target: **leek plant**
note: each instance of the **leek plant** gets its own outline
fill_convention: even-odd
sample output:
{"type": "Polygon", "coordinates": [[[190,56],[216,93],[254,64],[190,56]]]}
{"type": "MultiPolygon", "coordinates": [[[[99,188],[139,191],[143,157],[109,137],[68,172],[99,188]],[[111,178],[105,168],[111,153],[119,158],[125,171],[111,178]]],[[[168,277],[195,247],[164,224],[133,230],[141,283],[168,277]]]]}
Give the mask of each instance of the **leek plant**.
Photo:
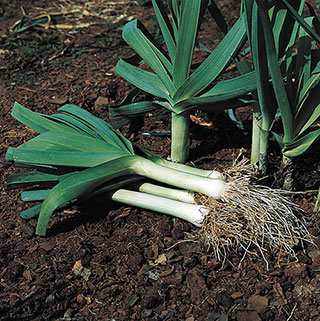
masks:
{"type": "Polygon", "coordinates": [[[133,103],[122,106],[110,108],[111,121],[115,127],[120,127],[131,117],[159,107],[167,108],[172,113],[171,128],[171,158],[173,162],[186,162],[189,154],[190,134],[190,112],[195,109],[211,110],[227,109],[230,102],[235,106],[242,103],[238,99],[255,90],[256,86],[255,77],[253,72],[231,79],[219,82],[212,86],[224,69],[230,64],[240,51],[246,41],[245,22],[243,15],[238,19],[231,29],[227,32],[225,23],[214,1],[202,0],[168,1],[170,14],[168,14],[162,0],[153,0],[152,2],[163,38],[163,42],[156,41],[140,21],[134,20],[126,24],[122,34],[123,38],[135,51],[140,59],[139,63],[144,61],[152,71],[147,71],[138,67],[137,59],[120,59],[115,68],[115,72],[138,88],[156,97],[154,101],[133,103]],[[226,33],[222,41],[195,70],[191,73],[191,64],[197,37],[204,14],[207,8],[221,27],[226,33]]]}
{"type": "MultiPolygon", "coordinates": [[[[13,175],[8,177],[8,188],[31,186],[41,189],[39,191],[22,194],[25,199],[37,200],[44,199],[43,205],[28,210],[22,216],[27,217],[39,214],[39,218],[36,233],[40,235],[45,235],[48,223],[53,211],[69,203],[89,198],[104,192],[110,192],[130,183],[146,178],[186,190],[205,194],[214,198],[221,198],[228,186],[217,171],[206,171],[180,164],[176,164],[162,159],[133,144],[123,136],[112,128],[109,124],[74,105],[66,105],[60,108],[60,113],[49,116],[33,112],[16,103],[11,114],[17,119],[41,134],[16,148],[9,148],[6,154],[6,160],[15,162],[17,166],[36,168],[36,171],[13,175]],[[43,190],[44,186],[52,190],[43,190]]],[[[180,196],[176,196],[179,191],[174,191],[171,197],[160,187],[158,193],[153,186],[143,184],[137,189],[159,197],[165,208],[179,211],[180,196]],[[164,203],[169,198],[175,199],[164,203]],[[173,202],[177,203],[174,207],[173,202]]],[[[197,210],[198,215],[194,215],[192,222],[198,221],[203,212],[200,207],[192,206],[192,210],[197,210]]],[[[113,192],[111,199],[120,200],[122,195],[129,195],[125,192],[113,192]]],[[[153,201],[148,205],[151,210],[156,206],[158,210],[162,206],[153,201]]],[[[179,217],[183,217],[184,210],[180,210],[179,217]]]]}
{"type": "MultiPolygon", "coordinates": [[[[314,123],[320,114],[320,103],[319,99],[320,89],[319,85],[320,67],[315,49],[315,43],[320,38],[312,27],[315,17],[301,18],[304,1],[294,1],[290,4],[286,1],[280,1],[273,5],[261,0],[253,1],[249,0],[244,2],[247,20],[247,28],[251,34],[251,48],[257,76],[257,91],[259,99],[261,116],[260,125],[263,141],[265,137],[264,132],[270,132],[277,108],[279,108],[283,129],[283,136],[273,132],[275,138],[282,148],[283,158],[283,166],[286,170],[283,187],[287,189],[292,189],[293,183],[292,162],[293,158],[300,155],[307,150],[320,134],[320,130],[312,127],[314,123]],[[269,79],[264,75],[270,75],[272,87],[269,86],[269,79]],[[286,32],[289,28],[290,33],[286,32]],[[296,45],[296,37],[298,40],[296,45]]],[[[260,152],[262,147],[265,152],[264,145],[260,139],[260,152]]]]}
{"type": "MultiPolygon", "coordinates": [[[[262,23],[258,7],[258,2],[253,0],[242,0],[242,7],[246,20],[246,28],[250,45],[250,49],[257,82],[257,90],[256,97],[259,102],[252,102],[253,113],[251,164],[257,164],[261,173],[265,174],[267,170],[267,160],[269,139],[270,133],[277,111],[277,103],[274,91],[270,84],[269,61],[270,59],[267,54],[267,50],[265,27],[262,23]]],[[[289,11],[285,8],[281,2],[269,6],[267,10],[274,40],[274,50],[273,54],[277,57],[277,61],[285,59],[287,51],[291,49],[295,41],[297,30],[297,26],[289,11]]],[[[305,1],[293,1],[294,9],[301,13],[305,1]]]]}
{"type": "Polygon", "coordinates": [[[21,212],[21,218],[28,219],[38,217],[36,234],[45,235],[51,215],[55,210],[71,204],[99,196],[121,203],[146,209],[181,218],[201,228],[201,235],[209,246],[213,247],[218,259],[225,255],[226,251],[244,249],[246,254],[252,246],[257,247],[264,258],[265,246],[276,252],[283,251],[291,256],[295,255],[293,248],[297,242],[306,241],[312,242],[312,238],[300,220],[296,218],[297,207],[279,191],[256,185],[251,185],[252,168],[240,163],[223,174],[227,182],[218,171],[207,171],[167,161],[155,156],[129,141],[107,123],[76,106],[68,104],[60,108],[60,112],[50,116],[33,112],[15,102],[12,113],[15,118],[41,134],[15,148],[9,148],[6,155],[6,161],[14,161],[17,166],[32,168],[32,171],[10,175],[7,179],[8,189],[29,188],[21,193],[21,199],[26,202],[37,201],[41,203],[21,212]]]}

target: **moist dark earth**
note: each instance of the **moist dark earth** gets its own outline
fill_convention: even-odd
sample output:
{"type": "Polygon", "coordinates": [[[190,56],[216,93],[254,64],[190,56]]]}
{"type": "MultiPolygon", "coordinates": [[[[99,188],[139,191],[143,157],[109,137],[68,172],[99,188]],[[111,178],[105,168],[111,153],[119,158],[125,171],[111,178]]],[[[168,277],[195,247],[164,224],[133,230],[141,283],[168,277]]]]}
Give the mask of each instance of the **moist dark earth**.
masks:
{"type": "MultiPolygon", "coordinates": [[[[0,150],[1,154],[0,237],[0,320],[169,320],[202,321],[227,320],[248,321],[271,320],[320,320],[320,252],[317,246],[307,245],[296,249],[298,260],[287,257],[269,257],[269,267],[258,253],[248,254],[239,266],[241,253],[230,252],[224,261],[217,260],[212,252],[195,236],[196,228],[182,220],[110,202],[101,197],[55,213],[52,217],[46,238],[35,236],[36,220],[24,221],[18,214],[29,206],[20,200],[20,191],[6,191],[6,175],[21,171],[3,160],[8,146],[16,147],[37,134],[12,118],[10,112],[15,101],[35,111],[52,114],[65,103],[75,104],[108,121],[107,106],[119,104],[133,87],[112,72],[116,63],[121,57],[128,57],[134,53],[121,38],[121,29],[128,20],[138,17],[155,35],[158,31],[150,1],[104,1],[68,2],[3,0],[0,4],[0,150]],[[43,20],[20,32],[12,32],[13,26],[23,18],[19,26],[30,25],[29,15],[43,20]]],[[[244,131],[239,129],[222,113],[208,124],[195,115],[191,130],[190,163],[200,168],[223,170],[229,166],[242,149],[247,158],[250,154],[250,107],[243,107],[235,113],[249,128],[244,131]]],[[[301,207],[310,231],[315,237],[315,244],[319,246],[319,217],[313,210],[319,186],[320,158],[319,143],[315,143],[307,153],[297,159],[297,179],[293,201],[301,207]]],[[[166,135],[145,135],[149,132],[169,132],[170,116],[166,111],[156,111],[148,114],[122,129],[123,134],[150,151],[165,158],[170,155],[170,137],[166,135]]],[[[281,172],[278,167],[281,157],[279,147],[271,141],[270,152],[270,167],[267,182],[275,187],[281,186],[281,172]]],[[[223,36],[207,16],[205,26],[201,31],[201,41],[212,50],[223,36]]],[[[216,1],[230,26],[238,17],[240,9],[238,1],[216,1]]],[[[196,48],[195,63],[207,55],[196,48]]],[[[230,77],[234,71],[231,67],[222,77],[230,77]]],[[[149,99],[143,93],[139,99],[149,99]]],[[[310,1],[315,8],[318,1],[310,1]]]]}

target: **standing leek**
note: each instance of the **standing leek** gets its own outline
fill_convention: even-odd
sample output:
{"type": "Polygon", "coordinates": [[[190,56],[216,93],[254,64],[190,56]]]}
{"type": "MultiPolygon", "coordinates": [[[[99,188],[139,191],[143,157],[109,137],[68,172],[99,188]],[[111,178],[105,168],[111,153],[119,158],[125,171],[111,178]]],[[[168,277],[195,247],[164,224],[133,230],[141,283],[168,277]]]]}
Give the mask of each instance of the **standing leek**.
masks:
{"type": "Polygon", "coordinates": [[[136,67],[137,61],[130,58],[126,60],[122,59],[116,65],[115,72],[138,88],[158,97],[152,102],[140,102],[109,108],[111,121],[115,127],[121,126],[128,122],[130,117],[161,107],[167,108],[172,113],[171,128],[171,161],[185,163],[189,156],[190,134],[190,111],[197,109],[203,109],[213,111],[218,108],[228,109],[228,105],[217,104],[223,102],[232,102],[238,104],[243,104],[237,99],[246,95],[255,89],[254,73],[232,79],[232,87],[229,81],[222,81],[209,89],[213,82],[217,80],[223,70],[230,64],[241,49],[245,41],[245,29],[244,20],[241,16],[220,43],[198,67],[191,73],[191,66],[192,58],[197,36],[204,13],[207,8],[226,33],[225,23],[218,8],[213,1],[209,2],[205,0],[187,0],[182,2],[175,0],[169,5],[171,16],[167,13],[162,0],[153,0],[152,2],[168,53],[158,43],[147,30],[140,21],[136,20],[130,22],[125,25],[122,35],[124,39],[136,52],[150,68],[152,72],[146,71],[136,67]]]}

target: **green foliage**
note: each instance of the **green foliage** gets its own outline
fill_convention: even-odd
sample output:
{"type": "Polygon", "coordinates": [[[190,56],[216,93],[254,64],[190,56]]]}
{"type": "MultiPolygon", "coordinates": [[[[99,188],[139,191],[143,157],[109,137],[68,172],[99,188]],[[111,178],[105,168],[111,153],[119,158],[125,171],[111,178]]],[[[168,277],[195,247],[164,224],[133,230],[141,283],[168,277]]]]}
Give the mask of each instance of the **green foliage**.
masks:
{"type": "Polygon", "coordinates": [[[153,0],[152,2],[162,35],[163,41],[156,41],[140,21],[134,20],[126,24],[122,35],[125,41],[134,49],[141,59],[138,63],[129,59],[122,59],[116,64],[115,72],[138,88],[149,93],[157,98],[152,102],[146,102],[127,105],[121,105],[121,113],[115,111],[117,107],[110,108],[110,113],[113,124],[117,127],[121,126],[132,117],[161,106],[166,108],[174,114],[172,128],[172,157],[173,161],[186,162],[188,155],[188,146],[189,136],[188,131],[189,113],[194,109],[215,109],[218,103],[226,101],[236,101],[241,97],[247,94],[255,88],[253,72],[231,82],[227,81],[221,82],[212,87],[212,83],[217,80],[223,70],[230,64],[241,49],[246,38],[244,20],[241,16],[228,33],[227,26],[218,8],[213,1],[209,2],[204,0],[188,0],[181,3],[175,0],[168,2],[170,14],[168,14],[162,0],[153,0]],[[213,52],[191,73],[191,66],[193,54],[203,16],[207,8],[226,35],[213,52]],[[141,69],[137,65],[143,61],[148,65],[152,72],[141,69]],[[176,121],[179,116],[183,117],[181,121],[176,121]],[[179,128],[173,128],[178,124],[179,128]],[[165,43],[165,48],[161,47],[165,43]]]}
{"type": "Polygon", "coordinates": [[[39,215],[36,234],[45,235],[49,220],[54,210],[75,202],[79,202],[106,192],[116,190],[123,186],[140,180],[144,177],[177,187],[210,195],[219,191],[225,186],[222,180],[207,178],[212,173],[187,166],[170,163],[146,151],[128,140],[107,123],[84,110],[76,106],[68,104],[60,108],[59,113],[51,115],[46,115],[30,111],[16,102],[11,113],[16,119],[40,133],[39,135],[16,148],[9,148],[6,154],[6,161],[13,162],[18,166],[36,169],[35,171],[12,175],[7,178],[7,185],[9,189],[25,187],[30,189],[21,194],[22,201],[43,201],[42,205],[37,205],[21,213],[22,217],[28,219],[39,215]]]}
{"type": "MultiPolygon", "coordinates": [[[[283,129],[283,136],[273,132],[276,139],[283,148],[283,155],[287,157],[294,157],[303,153],[320,136],[320,131],[311,127],[320,114],[319,99],[320,92],[319,83],[319,67],[317,50],[314,43],[319,41],[319,36],[315,29],[318,22],[316,17],[302,18],[304,1],[278,1],[269,6],[264,0],[244,0],[243,6],[246,17],[246,23],[257,80],[257,92],[260,110],[260,119],[259,124],[261,131],[270,132],[278,108],[280,112],[283,129]],[[270,74],[271,84],[268,76],[270,74]]],[[[260,133],[261,137],[267,138],[264,133],[260,133]]]]}

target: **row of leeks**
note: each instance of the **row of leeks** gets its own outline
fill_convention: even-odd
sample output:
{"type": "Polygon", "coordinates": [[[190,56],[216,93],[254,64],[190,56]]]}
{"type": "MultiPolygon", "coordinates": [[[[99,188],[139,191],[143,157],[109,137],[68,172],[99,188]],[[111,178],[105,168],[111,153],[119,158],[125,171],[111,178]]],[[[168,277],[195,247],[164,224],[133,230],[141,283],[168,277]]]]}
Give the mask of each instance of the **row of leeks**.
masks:
{"type": "Polygon", "coordinates": [[[51,215],[56,209],[94,197],[103,195],[114,201],[174,216],[190,222],[201,229],[206,242],[213,246],[218,258],[230,248],[244,248],[248,250],[251,245],[257,246],[262,254],[267,250],[264,248],[266,240],[274,250],[282,250],[294,256],[293,247],[300,240],[313,241],[303,223],[296,218],[297,207],[278,191],[259,186],[251,186],[249,166],[235,166],[227,173],[228,183],[218,171],[207,171],[184,165],[167,161],[132,143],[107,123],[79,107],[69,104],[60,108],[58,114],[50,115],[40,114],[29,110],[16,102],[11,113],[15,118],[41,134],[16,148],[9,148],[6,155],[6,161],[15,162],[16,166],[31,168],[35,170],[8,176],[7,185],[9,189],[20,188],[29,188],[20,194],[23,201],[43,201],[21,213],[21,218],[28,219],[39,216],[36,231],[36,235],[45,235],[51,215]]]}
{"type": "Polygon", "coordinates": [[[320,36],[317,26],[319,22],[308,3],[309,14],[303,11],[305,4],[304,0],[287,2],[286,0],[270,3],[260,0],[243,0],[242,2],[254,68],[256,73],[257,93],[259,103],[254,110],[253,132],[258,134],[253,136],[252,153],[252,163],[259,163],[259,167],[264,174],[267,170],[267,152],[269,133],[271,132],[281,147],[283,157],[282,166],[284,173],[283,189],[293,190],[293,159],[302,154],[318,139],[320,132],[315,123],[320,114],[320,74],[319,51],[316,45],[320,43],[320,36]],[[277,116],[280,115],[283,131],[282,135],[271,130],[277,116]]]}

